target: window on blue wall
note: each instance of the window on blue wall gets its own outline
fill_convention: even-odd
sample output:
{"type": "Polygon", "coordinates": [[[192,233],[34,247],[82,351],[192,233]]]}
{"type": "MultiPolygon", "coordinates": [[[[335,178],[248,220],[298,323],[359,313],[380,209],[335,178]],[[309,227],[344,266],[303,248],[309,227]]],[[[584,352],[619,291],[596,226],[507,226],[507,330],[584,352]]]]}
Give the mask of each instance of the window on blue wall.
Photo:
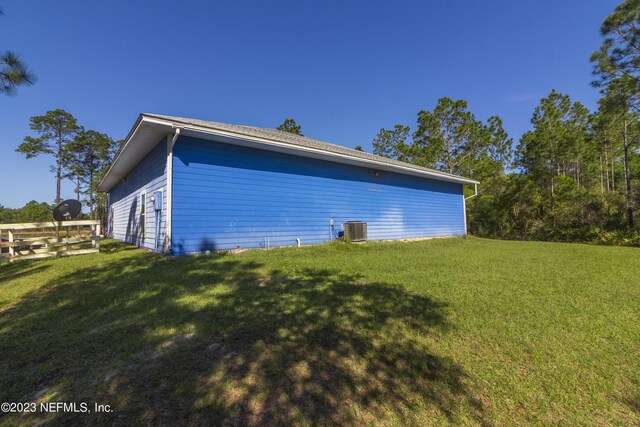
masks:
{"type": "Polygon", "coordinates": [[[144,240],[145,236],[146,208],[146,194],[141,192],[140,197],[140,240],[144,240]]]}

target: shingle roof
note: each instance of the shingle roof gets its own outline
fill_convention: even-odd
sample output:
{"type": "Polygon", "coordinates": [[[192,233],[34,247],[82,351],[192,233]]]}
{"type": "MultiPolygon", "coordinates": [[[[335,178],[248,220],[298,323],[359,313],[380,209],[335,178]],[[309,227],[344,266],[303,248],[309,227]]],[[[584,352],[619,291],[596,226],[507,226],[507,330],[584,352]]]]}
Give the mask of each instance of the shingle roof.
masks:
{"type": "Polygon", "coordinates": [[[224,123],[156,114],[143,113],[142,116],[161,119],[181,124],[198,126],[198,127],[235,133],[243,136],[264,138],[296,146],[321,150],[325,152],[339,154],[383,163],[403,167],[408,167],[413,169],[436,174],[445,177],[449,177],[458,181],[463,180],[475,184],[475,180],[427,168],[353,149],[290,133],[274,129],[224,123]]]}

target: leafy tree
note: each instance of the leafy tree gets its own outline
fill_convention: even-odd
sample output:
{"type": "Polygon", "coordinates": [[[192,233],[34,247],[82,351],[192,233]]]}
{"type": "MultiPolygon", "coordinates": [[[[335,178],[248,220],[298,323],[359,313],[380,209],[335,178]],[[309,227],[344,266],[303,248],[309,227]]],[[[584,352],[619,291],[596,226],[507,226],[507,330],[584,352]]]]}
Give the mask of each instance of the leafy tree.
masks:
{"type": "Polygon", "coordinates": [[[21,208],[15,209],[7,208],[0,205],[0,223],[40,222],[51,221],[52,217],[53,206],[47,203],[39,203],[33,199],[21,208]]]}
{"type": "Polygon", "coordinates": [[[20,211],[18,215],[19,222],[37,222],[52,221],[52,216],[53,210],[51,205],[45,202],[39,203],[33,199],[25,205],[20,211]]]}
{"type": "MultiPolygon", "coordinates": [[[[624,194],[627,225],[630,229],[634,229],[634,217],[635,203],[632,188],[631,163],[637,149],[638,127],[638,113],[640,113],[640,0],[627,0],[620,3],[604,21],[600,29],[604,40],[599,50],[592,55],[591,60],[594,64],[593,72],[597,79],[592,84],[600,89],[603,97],[600,101],[601,116],[597,131],[604,137],[604,147],[613,151],[611,165],[611,180],[607,172],[607,189],[610,183],[615,190],[615,175],[614,171],[616,151],[620,147],[624,177],[624,194]]],[[[600,187],[604,190],[604,179],[600,187]]],[[[610,153],[607,149],[605,156],[610,153]]]]}
{"type": "Polygon", "coordinates": [[[69,113],[60,109],[48,111],[44,116],[35,116],[30,118],[30,129],[37,133],[37,137],[28,136],[24,138],[24,142],[19,145],[16,151],[25,154],[27,159],[33,158],[42,155],[51,155],[55,160],[55,165],[52,166],[52,171],[56,172],[56,191],[55,204],[60,203],[61,180],[66,169],[66,162],[65,153],[67,146],[76,136],[81,131],[81,127],[77,125],[77,120],[69,113]]]}
{"type": "Polygon", "coordinates": [[[474,133],[477,129],[475,118],[467,109],[467,102],[463,100],[453,100],[449,98],[441,98],[433,111],[422,110],[418,114],[417,129],[414,134],[411,152],[414,163],[425,166],[430,166],[451,173],[457,173],[463,159],[469,153],[468,149],[473,142],[473,138],[478,137],[474,133]]]}
{"type": "Polygon", "coordinates": [[[575,173],[579,183],[580,169],[584,148],[584,139],[587,135],[589,123],[589,112],[581,103],[572,103],[568,95],[561,94],[552,90],[548,97],[542,99],[539,106],[535,108],[531,122],[535,128],[531,131],[527,132],[523,135],[517,148],[517,165],[520,167],[542,186],[549,185],[550,213],[553,219],[556,209],[556,187],[557,177],[575,173]]]}
{"type": "MultiPolygon", "coordinates": [[[[621,79],[611,81],[603,92],[604,96],[600,101],[600,107],[605,117],[609,117],[617,126],[619,131],[618,135],[622,138],[618,141],[622,148],[623,167],[625,183],[625,202],[627,214],[627,224],[630,229],[634,229],[634,216],[635,204],[632,191],[631,180],[630,157],[632,152],[636,151],[638,146],[638,138],[640,134],[639,114],[633,110],[633,88],[628,85],[629,79],[623,76],[621,79]]],[[[613,144],[617,143],[614,139],[613,144]]]]}
{"type": "MultiPolygon", "coordinates": [[[[492,116],[487,120],[487,124],[483,131],[486,139],[480,146],[479,154],[477,152],[477,161],[472,165],[475,172],[475,176],[480,179],[484,177],[491,176],[504,173],[504,169],[511,165],[513,158],[513,141],[508,135],[503,126],[503,122],[501,118],[497,116],[492,116]]],[[[470,160],[475,160],[472,156],[470,160]]]]}
{"type": "Polygon", "coordinates": [[[512,148],[513,142],[504,129],[502,120],[498,116],[493,116],[488,119],[487,124],[477,121],[471,124],[472,130],[468,144],[466,145],[464,155],[462,156],[456,173],[458,173],[481,180],[485,180],[503,174],[506,167],[510,165],[512,158],[513,152],[512,148]]]}
{"type": "Polygon", "coordinates": [[[589,177],[585,176],[588,172],[588,165],[594,159],[594,155],[592,139],[592,116],[590,112],[584,105],[579,102],[573,103],[569,114],[569,118],[567,130],[567,136],[570,142],[566,156],[565,166],[566,174],[571,174],[575,179],[578,188],[589,184],[589,177]]]}
{"type": "Polygon", "coordinates": [[[617,153],[615,141],[619,140],[616,127],[614,125],[615,121],[613,116],[600,108],[592,117],[592,125],[594,145],[598,152],[598,169],[600,194],[603,198],[606,193],[615,190],[614,168],[614,164],[617,153]]]}
{"type": "Polygon", "coordinates": [[[533,129],[523,135],[517,148],[516,163],[519,171],[506,176],[494,175],[483,179],[479,197],[469,200],[469,231],[485,236],[570,241],[607,241],[610,232],[624,230],[625,216],[633,219],[635,205],[638,201],[638,194],[632,190],[640,185],[633,177],[640,175],[640,156],[637,152],[638,121],[627,103],[625,109],[625,92],[614,94],[614,87],[610,84],[596,114],[591,114],[581,103],[571,101],[570,96],[552,91],[535,109],[532,118],[533,129]]]}
{"type": "Polygon", "coordinates": [[[634,228],[636,207],[640,201],[640,80],[640,0],[624,0],[605,20],[600,30],[604,40],[599,50],[591,56],[595,78],[593,85],[599,88],[602,95],[597,113],[591,114],[583,105],[571,101],[569,96],[552,91],[535,109],[532,119],[533,129],[523,135],[517,148],[516,164],[518,172],[503,177],[495,176],[483,181],[479,197],[472,199],[469,204],[470,232],[496,237],[531,238],[550,240],[585,240],[628,244],[640,240],[634,228]]]}
{"type": "Polygon", "coordinates": [[[512,141],[504,130],[502,120],[496,116],[490,117],[486,123],[480,121],[468,110],[466,101],[441,98],[433,111],[422,110],[418,113],[417,130],[413,133],[411,142],[407,142],[411,128],[397,123],[393,129],[381,129],[372,142],[375,154],[422,166],[435,168],[446,172],[464,175],[481,179],[504,173],[504,169],[512,162],[512,141]]]}
{"type": "Polygon", "coordinates": [[[301,132],[301,126],[297,124],[295,120],[291,118],[286,118],[283,123],[276,128],[278,130],[298,135],[303,136],[301,132]]]}
{"type": "Polygon", "coordinates": [[[497,173],[503,173],[504,169],[510,162],[512,150],[512,142],[503,127],[502,120],[496,116],[490,117],[486,124],[476,119],[474,115],[468,110],[466,101],[441,98],[433,111],[419,111],[418,116],[417,130],[413,135],[413,142],[408,151],[410,160],[416,164],[429,167],[433,167],[449,173],[465,175],[481,179],[497,173]]]}
{"type": "Polygon", "coordinates": [[[374,154],[402,161],[406,161],[409,157],[409,146],[405,143],[410,131],[410,127],[396,124],[393,129],[389,130],[382,128],[372,142],[374,154]]]}
{"type": "Polygon", "coordinates": [[[539,188],[529,175],[525,174],[514,173],[507,175],[498,175],[481,182],[479,197],[468,200],[468,216],[470,233],[482,236],[504,238],[548,238],[545,225],[540,219],[544,198],[539,188]]]}
{"type": "Polygon", "coordinates": [[[94,217],[101,220],[103,229],[107,228],[107,219],[108,215],[107,212],[108,200],[107,193],[100,192],[96,192],[97,185],[105,175],[109,167],[106,167],[101,170],[97,171],[94,177],[94,188],[93,188],[95,200],[95,206],[94,217]]]}
{"type": "Polygon", "coordinates": [[[640,107],[640,0],[626,0],[617,6],[612,14],[605,19],[600,30],[604,40],[599,50],[592,55],[591,60],[594,64],[594,73],[598,79],[592,83],[597,87],[605,87],[615,81],[619,83],[623,81],[626,87],[626,92],[630,94],[629,101],[637,112],[640,107]]]}
{"type": "MultiPolygon", "coordinates": [[[[20,59],[19,55],[12,51],[0,52],[0,93],[6,95],[10,95],[14,94],[17,87],[25,85],[32,85],[36,80],[36,76],[30,71],[25,63],[20,59]]],[[[0,15],[4,14],[0,7],[0,15]]]]}
{"type": "Polygon", "coordinates": [[[97,184],[96,179],[96,175],[108,166],[112,160],[116,144],[110,137],[105,134],[92,130],[85,131],[83,130],[76,135],[74,139],[65,146],[64,153],[65,162],[70,176],[77,177],[78,183],[86,186],[90,210],[90,217],[93,218],[95,189],[97,184]]]}
{"type": "Polygon", "coordinates": [[[18,221],[14,221],[15,216],[15,212],[14,209],[8,208],[1,205],[0,206],[0,224],[4,224],[17,222],[18,221]]]}

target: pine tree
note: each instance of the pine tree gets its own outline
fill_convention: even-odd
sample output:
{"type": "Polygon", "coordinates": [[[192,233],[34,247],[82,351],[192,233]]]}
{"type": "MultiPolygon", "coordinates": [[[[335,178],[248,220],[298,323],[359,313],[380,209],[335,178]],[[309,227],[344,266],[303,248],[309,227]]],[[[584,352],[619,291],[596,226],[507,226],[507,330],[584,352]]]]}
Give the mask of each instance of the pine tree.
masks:
{"type": "Polygon", "coordinates": [[[25,154],[27,159],[33,158],[42,155],[51,155],[55,160],[55,165],[52,166],[52,170],[56,173],[56,189],[55,204],[60,203],[61,181],[67,168],[67,163],[64,155],[68,144],[72,141],[81,129],[76,120],[71,114],[61,109],[48,111],[44,116],[35,116],[30,118],[30,128],[39,135],[35,137],[30,136],[24,137],[24,142],[19,145],[16,151],[25,154]]]}
{"type": "Polygon", "coordinates": [[[301,132],[301,126],[297,124],[295,120],[291,118],[286,118],[283,123],[276,128],[278,130],[298,135],[303,136],[301,132]]]}
{"type": "MultiPolygon", "coordinates": [[[[13,95],[18,86],[31,85],[36,82],[36,76],[29,70],[27,66],[15,52],[9,50],[9,51],[0,52],[0,93],[7,95],[13,95]]],[[[0,15],[4,14],[0,7],[0,15]]]]}

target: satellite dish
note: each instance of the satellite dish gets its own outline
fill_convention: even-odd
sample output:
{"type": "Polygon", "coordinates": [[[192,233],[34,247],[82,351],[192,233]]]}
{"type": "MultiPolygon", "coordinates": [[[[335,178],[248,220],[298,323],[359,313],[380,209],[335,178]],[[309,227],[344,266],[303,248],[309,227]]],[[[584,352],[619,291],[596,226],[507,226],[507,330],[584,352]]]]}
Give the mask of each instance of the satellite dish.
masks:
{"type": "Polygon", "coordinates": [[[69,199],[63,201],[56,206],[53,210],[53,216],[56,221],[68,221],[73,219],[79,215],[81,211],[81,203],[77,200],[73,199],[69,199]]]}

